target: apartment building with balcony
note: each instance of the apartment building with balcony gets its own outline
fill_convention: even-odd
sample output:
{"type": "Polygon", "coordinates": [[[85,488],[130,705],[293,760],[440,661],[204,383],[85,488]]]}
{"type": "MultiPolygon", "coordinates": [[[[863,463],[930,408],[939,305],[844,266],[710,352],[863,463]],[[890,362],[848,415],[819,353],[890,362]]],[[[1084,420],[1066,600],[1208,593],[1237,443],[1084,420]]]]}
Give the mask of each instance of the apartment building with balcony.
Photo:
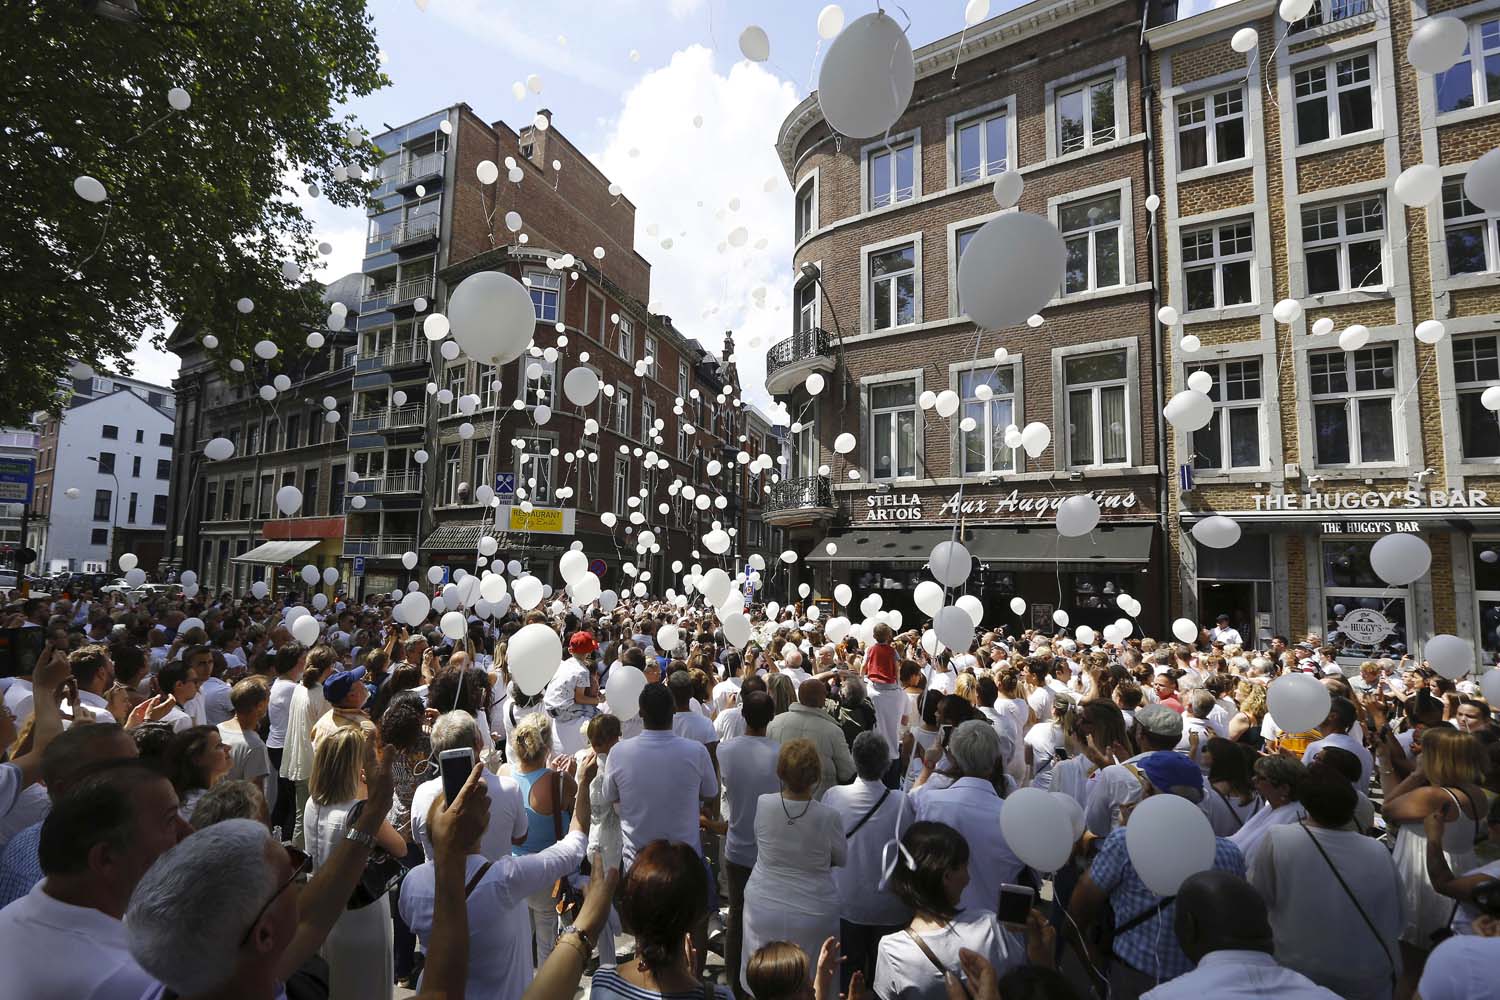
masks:
{"type": "Polygon", "coordinates": [[[1202,621],[1229,612],[1243,634],[1328,637],[1352,661],[1419,650],[1424,637],[1440,632],[1473,637],[1481,663],[1500,659],[1500,426],[1479,396],[1500,378],[1500,221],[1463,197],[1462,179],[1473,160],[1500,144],[1500,87],[1488,69],[1500,48],[1500,2],[1379,4],[1361,0],[1316,0],[1307,18],[1288,27],[1269,0],[1243,0],[1197,14],[1165,8],[1145,37],[1154,87],[1163,246],[1163,296],[1181,315],[1166,337],[1164,396],[1180,390],[1195,371],[1213,377],[1214,420],[1199,432],[1167,434],[1168,467],[1191,472],[1168,492],[1169,538],[1175,570],[1173,604],[1202,621]],[[1435,77],[1417,73],[1404,58],[1408,41],[1426,17],[1458,16],[1470,26],[1469,50],[1452,69],[1435,77]],[[1370,569],[1370,548],[1393,531],[1417,532],[1433,550],[1431,572],[1407,586],[1389,587],[1370,569]],[[1397,175],[1419,162],[1440,167],[1442,195],[1425,208],[1404,207],[1391,193],[1397,175]],[[1221,551],[1196,545],[1190,528],[1215,512],[1233,517],[1244,529],[1238,545],[1221,551]],[[1260,48],[1244,56],[1230,49],[1230,35],[1247,25],[1259,32],[1260,48]],[[1303,314],[1289,325],[1276,322],[1271,309],[1282,299],[1296,299],[1303,314]],[[1356,323],[1369,330],[1365,343],[1340,345],[1340,335],[1356,323]],[[1431,320],[1446,328],[1435,344],[1415,336],[1431,320]]]}
{"type": "Polygon", "coordinates": [[[977,560],[968,590],[984,601],[988,623],[1050,627],[1054,610],[1066,610],[1075,625],[1101,626],[1121,616],[1115,598],[1127,591],[1143,603],[1142,626],[1159,629],[1163,616],[1157,369],[1150,239],[1148,135],[1142,107],[1139,6],[1110,0],[1038,0],[916,50],[916,88],[906,111],[885,137],[860,142],[831,134],[813,93],[788,115],[777,147],[795,194],[795,316],[788,337],[767,352],[767,387],[792,413],[783,478],[772,489],[764,515],[802,556],[793,573],[824,595],[843,582],[913,616],[910,594],[935,543],[959,535],[977,560]],[[1026,181],[1018,209],[1053,219],[1068,245],[1067,274],[1036,327],[978,330],[958,302],[957,265],[969,237],[1002,211],[991,192],[995,178],[1010,169],[1026,181]],[[1078,493],[1092,493],[1103,508],[1101,526],[1087,538],[1063,539],[1054,530],[1056,504],[1078,493]],[[1005,430],[1034,420],[1052,428],[1051,446],[1035,458],[1005,446],[1005,430]],[[951,422],[920,405],[924,395],[952,389],[962,406],[951,422]],[[839,434],[852,433],[859,446],[846,455],[833,448],[839,434]],[[817,372],[826,386],[810,396],[804,383],[817,372]],[[1025,616],[1010,612],[1014,595],[1030,602],[1025,616]],[[974,431],[960,430],[962,417],[975,419],[974,431]]]}
{"type": "Polygon", "coordinates": [[[342,302],[348,311],[342,330],[320,330],[325,339],[321,348],[287,347],[270,363],[251,356],[244,373],[232,373],[223,350],[205,350],[200,340],[207,331],[189,322],[180,323],[168,338],[167,347],[182,359],[175,385],[178,405],[172,435],[174,463],[165,567],[172,570],[194,569],[205,592],[241,594],[256,579],[300,589],[304,586],[294,573],[305,564],[348,571],[343,561],[345,499],[351,488],[348,447],[356,350],[354,328],[365,285],[364,275],[355,272],[330,284],[323,292],[324,303],[342,302]],[[292,516],[283,515],[274,504],[277,491],[290,484],[302,492],[303,504],[292,516]],[[220,436],[235,443],[235,455],[224,461],[209,461],[203,454],[205,444],[220,436]],[[257,389],[284,373],[293,384],[271,401],[262,400],[257,389]]]}

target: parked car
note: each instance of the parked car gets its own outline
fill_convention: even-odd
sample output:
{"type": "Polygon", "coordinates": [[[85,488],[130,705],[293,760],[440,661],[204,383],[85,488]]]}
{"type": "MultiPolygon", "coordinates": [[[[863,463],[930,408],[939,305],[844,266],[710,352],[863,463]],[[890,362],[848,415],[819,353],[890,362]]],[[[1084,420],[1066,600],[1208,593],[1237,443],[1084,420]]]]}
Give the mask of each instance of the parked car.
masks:
{"type": "Polygon", "coordinates": [[[122,578],[117,578],[107,584],[98,588],[99,593],[104,594],[109,593],[128,594],[134,589],[127,581],[122,578]]]}

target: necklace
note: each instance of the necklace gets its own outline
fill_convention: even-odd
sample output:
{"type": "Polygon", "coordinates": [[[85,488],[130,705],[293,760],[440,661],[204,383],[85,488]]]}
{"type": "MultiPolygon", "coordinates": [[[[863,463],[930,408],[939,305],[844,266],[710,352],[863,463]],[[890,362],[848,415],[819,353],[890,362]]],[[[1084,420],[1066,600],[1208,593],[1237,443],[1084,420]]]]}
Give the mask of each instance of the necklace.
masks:
{"type": "Polygon", "coordinates": [[[786,817],[786,823],[790,826],[797,820],[806,815],[812,804],[810,799],[800,814],[792,815],[787,807],[784,792],[780,797],[783,810],[786,817]]]}

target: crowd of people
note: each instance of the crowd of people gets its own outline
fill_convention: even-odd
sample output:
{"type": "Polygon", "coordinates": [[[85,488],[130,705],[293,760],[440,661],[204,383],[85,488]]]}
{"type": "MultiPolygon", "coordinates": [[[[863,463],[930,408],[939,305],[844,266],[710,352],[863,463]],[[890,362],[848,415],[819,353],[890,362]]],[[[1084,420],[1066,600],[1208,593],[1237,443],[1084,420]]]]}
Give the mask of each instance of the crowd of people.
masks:
{"type": "Polygon", "coordinates": [[[0,958],[8,996],[31,998],[391,998],[399,985],[429,997],[566,1000],[582,989],[601,1000],[909,1000],[1191,996],[1450,1000],[1500,994],[1500,727],[1473,680],[1449,681],[1411,659],[1348,664],[1318,642],[1248,644],[1222,624],[1191,643],[977,630],[967,649],[948,649],[882,622],[830,636],[811,607],[751,608],[752,640],[733,644],[713,609],[646,599],[468,617],[467,635],[445,636],[437,619],[402,623],[389,597],[319,601],[316,643],[294,640],[288,598],[154,596],[132,601],[87,593],[10,601],[0,722],[0,958]],[[1213,856],[1166,896],[1137,871],[1130,816],[1155,795],[1188,800],[1213,828],[1213,856]],[[1039,788],[1073,818],[1072,852],[1054,871],[1028,865],[1001,830],[1039,788]],[[1267,709],[1270,683],[1303,672],[1328,689],[1328,716],[1311,731],[1283,732],[1267,709]],[[551,627],[566,653],[543,685],[512,667],[510,644],[521,628],[551,627]],[[441,763],[456,757],[470,774],[450,802],[441,763]]]}

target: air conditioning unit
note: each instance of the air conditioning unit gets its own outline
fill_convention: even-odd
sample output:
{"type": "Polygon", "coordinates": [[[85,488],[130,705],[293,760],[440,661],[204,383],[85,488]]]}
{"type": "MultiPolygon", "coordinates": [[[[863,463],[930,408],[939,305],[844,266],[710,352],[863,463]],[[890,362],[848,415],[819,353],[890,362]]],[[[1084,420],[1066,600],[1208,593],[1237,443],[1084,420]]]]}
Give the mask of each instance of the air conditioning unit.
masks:
{"type": "Polygon", "coordinates": [[[1301,469],[1299,464],[1295,463],[1289,463],[1284,465],[1284,478],[1289,480],[1301,478],[1301,469]]]}

